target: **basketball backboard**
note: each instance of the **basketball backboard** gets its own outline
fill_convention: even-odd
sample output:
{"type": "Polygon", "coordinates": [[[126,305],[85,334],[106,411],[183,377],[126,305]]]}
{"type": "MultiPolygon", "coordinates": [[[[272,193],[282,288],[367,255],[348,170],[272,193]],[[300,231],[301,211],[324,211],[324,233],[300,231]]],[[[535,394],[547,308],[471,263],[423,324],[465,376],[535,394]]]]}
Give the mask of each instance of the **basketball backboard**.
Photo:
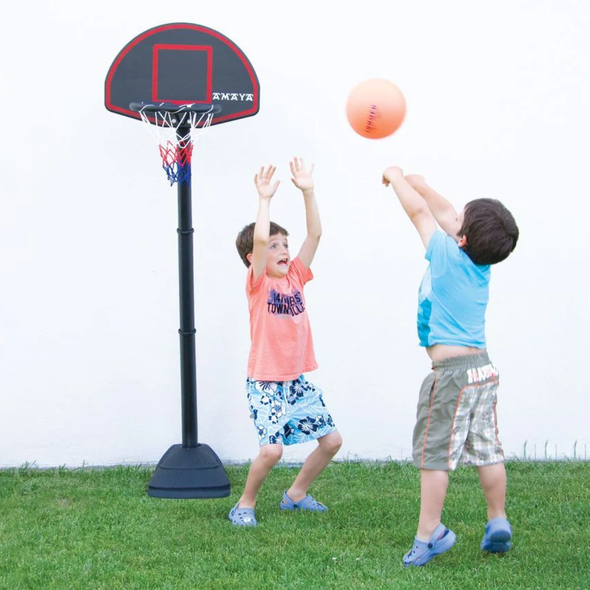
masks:
{"type": "Polygon", "coordinates": [[[105,82],[105,106],[109,111],[140,120],[140,114],[130,108],[130,103],[210,104],[220,106],[222,111],[210,123],[214,125],[255,115],[259,111],[260,89],[256,74],[249,60],[236,44],[217,31],[200,25],[187,23],[172,23],[157,26],[138,35],[121,50],[110,67],[105,82]]]}

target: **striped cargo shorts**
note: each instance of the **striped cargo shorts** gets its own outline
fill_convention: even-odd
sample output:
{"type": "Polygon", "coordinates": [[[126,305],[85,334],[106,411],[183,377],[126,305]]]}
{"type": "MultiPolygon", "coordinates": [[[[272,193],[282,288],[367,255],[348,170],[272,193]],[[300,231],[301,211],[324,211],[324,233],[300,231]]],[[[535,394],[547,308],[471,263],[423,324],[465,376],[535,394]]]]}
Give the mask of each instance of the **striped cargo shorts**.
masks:
{"type": "Polygon", "coordinates": [[[490,361],[487,352],[474,355],[456,356],[433,364],[433,371],[425,379],[421,388],[413,437],[413,464],[422,469],[453,471],[460,465],[485,466],[505,461],[498,435],[496,409],[499,374],[496,368],[490,361]]]}

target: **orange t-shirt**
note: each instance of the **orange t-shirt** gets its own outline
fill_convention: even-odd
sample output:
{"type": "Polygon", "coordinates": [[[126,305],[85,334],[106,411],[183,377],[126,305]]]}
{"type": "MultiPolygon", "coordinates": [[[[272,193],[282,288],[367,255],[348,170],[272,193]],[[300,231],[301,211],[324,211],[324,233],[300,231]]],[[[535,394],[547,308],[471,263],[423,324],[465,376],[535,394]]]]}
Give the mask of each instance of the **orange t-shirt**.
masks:
{"type": "Polygon", "coordinates": [[[253,268],[249,267],[247,276],[246,291],[249,306],[251,345],[248,363],[248,377],[254,380],[267,381],[288,381],[296,379],[303,373],[314,370],[318,367],[315,357],[309,320],[303,290],[304,285],[313,278],[313,272],[305,267],[297,256],[291,263],[286,277],[277,279],[267,276],[265,271],[253,284],[253,268]]]}

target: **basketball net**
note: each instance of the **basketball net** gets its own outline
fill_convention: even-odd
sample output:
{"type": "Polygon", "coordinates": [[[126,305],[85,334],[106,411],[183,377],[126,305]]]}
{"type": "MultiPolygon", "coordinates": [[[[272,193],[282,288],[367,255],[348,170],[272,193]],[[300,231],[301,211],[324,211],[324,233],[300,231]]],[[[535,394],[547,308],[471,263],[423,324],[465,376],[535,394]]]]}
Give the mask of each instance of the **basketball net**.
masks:
{"type": "Polygon", "coordinates": [[[210,110],[201,113],[189,110],[192,105],[180,105],[177,111],[160,111],[151,109],[147,111],[145,107],[138,111],[150,134],[158,145],[163,167],[171,186],[176,182],[182,183],[191,179],[191,161],[194,143],[201,136],[209,129],[214,116],[213,105],[210,110]],[[178,132],[180,127],[188,128],[189,132],[181,137],[178,132]]]}

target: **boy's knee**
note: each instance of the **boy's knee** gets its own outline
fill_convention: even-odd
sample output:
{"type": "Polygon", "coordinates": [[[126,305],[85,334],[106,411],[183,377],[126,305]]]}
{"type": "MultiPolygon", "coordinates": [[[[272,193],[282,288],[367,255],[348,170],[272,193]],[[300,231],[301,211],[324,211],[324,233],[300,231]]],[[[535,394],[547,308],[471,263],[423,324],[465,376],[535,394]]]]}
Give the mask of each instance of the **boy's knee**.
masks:
{"type": "Polygon", "coordinates": [[[260,447],[260,456],[264,461],[265,463],[273,465],[277,463],[281,459],[283,451],[283,446],[280,444],[270,444],[260,447]]]}
{"type": "Polygon", "coordinates": [[[318,441],[322,448],[326,451],[334,455],[339,451],[342,445],[342,437],[338,431],[335,431],[322,438],[318,441]]]}

